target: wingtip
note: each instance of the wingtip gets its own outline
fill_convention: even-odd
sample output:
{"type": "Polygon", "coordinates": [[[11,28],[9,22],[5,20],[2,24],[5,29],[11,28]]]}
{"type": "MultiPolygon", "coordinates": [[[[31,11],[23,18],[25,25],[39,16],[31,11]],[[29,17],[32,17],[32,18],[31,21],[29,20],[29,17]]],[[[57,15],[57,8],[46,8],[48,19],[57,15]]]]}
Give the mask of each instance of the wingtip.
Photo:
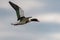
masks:
{"type": "Polygon", "coordinates": [[[11,3],[13,2],[9,1],[10,4],[13,4],[11,3]]]}
{"type": "Polygon", "coordinates": [[[11,2],[10,0],[9,3],[11,2]]]}
{"type": "Polygon", "coordinates": [[[9,4],[11,4],[11,1],[9,1],[9,4]]]}

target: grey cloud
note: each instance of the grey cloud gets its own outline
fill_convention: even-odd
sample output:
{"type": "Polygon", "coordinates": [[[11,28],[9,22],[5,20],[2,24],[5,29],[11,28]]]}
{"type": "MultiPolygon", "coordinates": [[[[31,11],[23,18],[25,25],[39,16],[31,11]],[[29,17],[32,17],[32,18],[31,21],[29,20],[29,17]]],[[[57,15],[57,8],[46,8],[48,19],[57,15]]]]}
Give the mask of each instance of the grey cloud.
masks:
{"type": "MultiPolygon", "coordinates": [[[[23,26],[19,25],[19,26],[13,26],[9,24],[14,20],[14,21],[17,21],[15,19],[16,16],[15,16],[15,11],[12,9],[9,8],[9,9],[6,8],[5,10],[4,8],[0,8],[0,17],[1,19],[0,20],[2,20],[4,24],[6,25],[6,27],[5,26],[2,29],[0,29],[0,33],[1,31],[6,32],[7,31],[7,32],[11,32],[12,33],[12,32],[16,32],[17,33],[17,32],[29,32],[29,33],[33,33],[34,34],[36,33],[37,34],[37,33],[42,33],[43,36],[42,37],[44,36],[44,34],[46,34],[47,33],[48,34],[48,33],[59,33],[60,32],[60,24],[57,24],[57,23],[42,23],[40,22],[40,23],[35,23],[33,22],[33,23],[28,23],[28,24],[24,25],[23,26]],[[12,20],[11,18],[13,18],[12,20]]],[[[43,0],[44,2],[45,3],[49,5],[43,8],[34,8],[34,9],[31,9],[28,12],[26,11],[26,13],[25,13],[27,16],[36,15],[39,14],[39,15],[44,12],[45,13],[45,12],[59,12],[60,9],[59,9],[59,2],[58,3],[56,1],[53,0],[53,1],[51,0],[51,1],[48,0],[45,0],[45,1],[43,0]],[[56,4],[55,6],[54,4],[56,4]],[[52,1],[52,2],[51,1],[52,1]],[[53,2],[54,2],[54,3],[53,2]],[[56,3],[55,3],[56,2],[56,3]],[[58,4],[58,5],[57,5],[58,4]],[[37,13],[38,12],[38,13],[37,13]],[[36,13],[36,14],[35,13],[36,13]],[[40,14],[39,13],[40,13],[40,14]]],[[[0,37],[2,40],[31,40],[32,38],[30,37],[30,38],[27,38],[28,36],[26,35],[27,37],[25,39],[24,36],[20,37],[20,38],[18,38],[16,36],[6,37],[4,39],[0,37]]],[[[49,39],[46,40],[53,40],[49,37],[49,39]]],[[[44,38],[47,38],[46,36],[44,38]]],[[[38,34],[38,35],[40,35],[40,34],[38,34]]],[[[21,34],[19,35],[20,36],[21,34]]],[[[33,36],[31,35],[31,36],[33,36]]],[[[39,37],[41,37],[39,36],[39,37]]],[[[11,0],[12,1],[12,0],[11,0]]],[[[37,36],[38,37],[38,36],[37,36]]],[[[36,37],[35,37],[36,38],[36,37]]],[[[38,38],[39,39],[39,38],[38,38]]],[[[42,40],[42,39],[41,39],[42,40]]],[[[45,39],[44,40],[45,40],[45,39]]]]}

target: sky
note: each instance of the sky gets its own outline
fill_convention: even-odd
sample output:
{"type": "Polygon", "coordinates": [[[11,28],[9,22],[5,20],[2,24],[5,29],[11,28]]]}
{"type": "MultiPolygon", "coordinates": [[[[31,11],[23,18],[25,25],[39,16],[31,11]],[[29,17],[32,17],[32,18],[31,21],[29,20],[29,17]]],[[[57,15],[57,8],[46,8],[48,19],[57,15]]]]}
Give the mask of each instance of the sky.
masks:
{"type": "Polygon", "coordinates": [[[0,0],[0,40],[60,40],[60,0],[0,0]],[[28,17],[31,16],[34,18],[40,19],[38,20],[41,22],[36,23],[38,22],[32,22],[24,25],[14,26],[10,24],[13,23],[17,22],[17,18],[15,13],[16,13],[14,9],[10,6],[8,2],[11,1],[16,4],[24,10],[24,15],[28,17]]]}

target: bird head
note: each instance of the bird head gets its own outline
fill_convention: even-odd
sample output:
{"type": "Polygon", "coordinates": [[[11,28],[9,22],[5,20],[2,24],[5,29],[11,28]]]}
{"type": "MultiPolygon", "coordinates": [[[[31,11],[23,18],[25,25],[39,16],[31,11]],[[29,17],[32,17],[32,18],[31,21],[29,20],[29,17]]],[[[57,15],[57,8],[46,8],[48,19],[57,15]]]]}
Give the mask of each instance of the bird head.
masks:
{"type": "Polygon", "coordinates": [[[30,20],[32,21],[39,22],[39,20],[35,18],[33,19],[30,20]]]}

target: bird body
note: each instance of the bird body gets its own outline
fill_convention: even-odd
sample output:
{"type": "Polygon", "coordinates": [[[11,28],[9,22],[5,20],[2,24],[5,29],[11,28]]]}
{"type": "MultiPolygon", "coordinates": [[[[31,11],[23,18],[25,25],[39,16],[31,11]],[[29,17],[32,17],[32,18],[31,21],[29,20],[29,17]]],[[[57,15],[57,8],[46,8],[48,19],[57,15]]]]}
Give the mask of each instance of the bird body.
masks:
{"type": "Polygon", "coordinates": [[[24,12],[23,9],[21,9],[22,8],[13,3],[13,2],[9,1],[9,3],[16,12],[16,15],[17,15],[17,21],[19,21],[18,23],[15,24],[12,24],[12,25],[22,25],[32,21],[36,21],[36,22],[39,22],[38,19],[35,18],[34,19],[30,19],[30,18],[32,18],[32,17],[26,17],[24,16],[24,12]],[[30,19],[30,20],[29,19],[30,19]]]}

